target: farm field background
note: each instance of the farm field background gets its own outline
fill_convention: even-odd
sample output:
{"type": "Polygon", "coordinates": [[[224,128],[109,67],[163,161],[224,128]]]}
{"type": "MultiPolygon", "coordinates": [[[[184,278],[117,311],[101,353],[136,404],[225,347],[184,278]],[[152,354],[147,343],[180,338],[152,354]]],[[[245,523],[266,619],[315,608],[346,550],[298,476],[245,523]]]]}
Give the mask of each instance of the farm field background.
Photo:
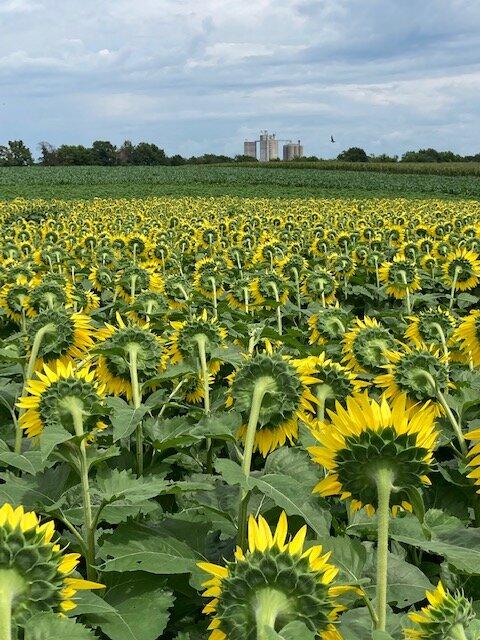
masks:
{"type": "Polygon", "coordinates": [[[244,166],[122,167],[16,167],[0,168],[0,199],[10,199],[18,197],[33,198],[87,199],[92,197],[135,198],[166,195],[185,196],[302,197],[411,197],[480,198],[480,181],[478,164],[406,165],[383,165],[351,163],[347,170],[339,169],[339,163],[325,163],[319,168],[316,164],[299,166],[279,163],[271,166],[244,166]]]}
{"type": "Polygon", "coordinates": [[[0,179],[16,192],[0,201],[0,464],[0,558],[5,568],[0,583],[0,640],[336,640],[475,640],[480,635],[480,495],[480,202],[474,198],[477,177],[209,167],[104,169],[92,168],[3,170],[0,179]],[[419,189],[434,191],[435,183],[453,192],[447,197],[419,197],[419,189]],[[404,197],[385,196],[386,184],[404,197]]]}

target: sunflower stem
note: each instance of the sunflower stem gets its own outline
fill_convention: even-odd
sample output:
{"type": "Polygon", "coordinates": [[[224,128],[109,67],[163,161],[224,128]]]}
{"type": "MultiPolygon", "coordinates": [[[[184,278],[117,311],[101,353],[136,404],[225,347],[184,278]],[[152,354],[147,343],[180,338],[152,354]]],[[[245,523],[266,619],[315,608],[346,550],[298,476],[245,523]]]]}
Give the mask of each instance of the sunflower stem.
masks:
{"type": "MultiPolygon", "coordinates": [[[[138,369],[137,365],[138,349],[138,345],[134,344],[130,344],[127,349],[129,357],[129,367],[132,392],[132,397],[134,409],[138,409],[141,404],[141,393],[138,380],[138,369]]],[[[143,436],[143,426],[141,420],[136,428],[136,452],[137,472],[138,476],[142,476],[144,467],[143,436]]]]}
{"type": "Polygon", "coordinates": [[[274,294],[275,300],[277,304],[276,312],[277,318],[277,330],[280,336],[283,334],[282,318],[280,300],[278,289],[275,282],[271,281],[270,280],[269,284],[274,294]]]}
{"type": "Polygon", "coordinates": [[[243,289],[244,295],[245,308],[245,312],[248,316],[249,312],[249,294],[248,287],[244,287],[243,289]]]}
{"type": "Polygon", "coordinates": [[[22,592],[26,586],[23,580],[18,576],[14,570],[10,570],[0,569],[0,640],[12,640],[13,635],[12,614],[12,604],[16,596],[22,592]]]}
{"type": "MultiPolygon", "coordinates": [[[[21,397],[26,396],[26,389],[28,382],[33,376],[35,365],[42,342],[45,335],[56,332],[55,324],[50,323],[40,328],[35,335],[28,363],[25,370],[24,381],[21,397]]],[[[21,453],[22,443],[22,429],[20,426],[18,421],[15,426],[16,430],[15,435],[15,441],[14,450],[17,454],[21,453]]],[[[25,409],[19,409],[19,419],[23,414],[25,409]]]]}
{"type": "MultiPolygon", "coordinates": [[[[204,393],[204,413],[208,416],[210,412],[210,397],[209,374],[206,357],[206,347],[208,340],[207,336],[204,334],[199,334],[195,336],[199,355],[204,393]]],[[[206,472],[212,474],[212,453],[213,455],[211,438],[207,438],[206,443],[207,454],[206,465],[206,472]]]]}
{"type": "Polygon", "coordinates": [[[212,287],[213,296],[214,316],[215,319],[219,318],[218,317],[218,307],[217,292],[216,281],[214,277],[210,275],[209,279],[211,283],[212,287]]]}
{"type": "Polygon", "coordinates": [[[272,588],[266,588],[259,591],[255,597],[254,606],[256,629],[256,633],[257,640],[268,640],[268,630],[275,631],[275,623],[279,614],[289,609],[289,604],[287,596],[282,592],[272,588]]]}
{"type": "Polygon", "coordinates": [[[406,289],[405,288],[406,294],[406,311],[409,316],[412,312],[411,302],[410,297],[410,290],[408,285],[407,278],[405,271],[401,271],[399,272],[406,289]]]}
{"type": "Polygon", "coordinates": [[[447,402],[445,397],[441,391],[432,375],[426,371],[422,371],[422,374],[432,387],[437,398],[443,408],[452,427],[457,437],[461,451],[464,456],[468,453],[468,449],[462,430],[461,426],[455,417],[447,402]]]}
{"type": "MultiPolygon", "coordinates": [[[[259,377],[255,383],[253,391],[250,409],[250,413],[246,432],[242,468],[246,480],[248,480],[250,474],[253,451],[257,426],[264,397],[269,390],[272,384],[272,379],[269,377],[259,377]]],[[[240,503],[238,519],[238,544],[243,550],[246,546],[249,493],[248,489],[242,489],[240,503]]]]}
{"type": "Polygon", "coordinates": [[[467,635],[466,635],[464,627],[462,623],[457,623],[451,628],[450,632],[449,637],[450,635],[451,640],[467,640],[467,635]]]}
{"type": "Polygon", "coordinates": [[[449,309],[452,309],[454,302],[455,297],[455,293],[458,277],[461,271],[461,267],[457,265],[455,268],[454,274],[452,282],[451,290],[450,294],[449,309]]]}
{"type": "Polygon", "coordinates": [[[380,467],[375,474],[375,479],[377,490],[377,498],[378,502],[377,515],[377,614],[378,621],[376,630],[385,631],[386,624],[387,588],[388,582],[387,578],[388,562],[389,523],[390,515],[390,498],[393,486],[394,474],[390,468],[386,467],[380,467]]]}
{"type": "Polygon", "coordinates": [[[317,421],[322,424],[325,420],[325,410],[326,400],[332,397],[332,390],[330,386],[326,384],[316,385],[315,394],[318,402],[317,407],[317,421]]]}
{"type": "Polygon", "coordinates": [[[85,437],[83,423],[83,408],[81,402],[76,398],[70,398],[68,406],[72,417],[75,433],[80,440],[79,448],[80,474],[84,515],[85,537],[86,559],[87,576],[88,580],[96,581],[95,558],[95,528],[93,522],[91,499],[89,483],[89,468],[87,459],[85,437]]]}
{"type": "Polygon", "coordinates": [[[292,271],[294,275],[294,278],[296,293],[298,311],[299,317],[299,321],[301,318],[301,297],[300,286],[299,275],[298,271],[296,267],[292,267],[292,271]]]}
{"type": "Polygon", "coordinates": [[[440,324],[438,323],[433,323],[432,325],[433,327],[437,332],[439,336],[441,341],[446,362],[447,372],[449,368],[449,352],[446,339],[445,334],[440,324]]]}
{"type": "Polygon", "coordinates": [[[130,292],[131,304],[133,304],[135,300],[137,274],[132,274],[130,284],[130,292]]]}

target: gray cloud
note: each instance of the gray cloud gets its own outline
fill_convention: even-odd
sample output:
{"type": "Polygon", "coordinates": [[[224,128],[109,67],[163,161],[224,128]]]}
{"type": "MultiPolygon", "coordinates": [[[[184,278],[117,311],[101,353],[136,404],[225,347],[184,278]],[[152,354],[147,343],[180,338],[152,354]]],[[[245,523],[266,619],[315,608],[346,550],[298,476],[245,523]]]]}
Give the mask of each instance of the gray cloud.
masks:
{"type": "Polygon", "coordinates": [[[329,156],[346,146],[360,145],[372,152],[398,152],[427,145],[469,153],[478,152],[476,138],[480,117],[480,4],[475,0],[262,0],[252,3],[227,0],[136,0],[65,0],[60,6],[57,0],[0,0],[0,140],[22,137],[32,146],[45,139],[53,143],[88,143],[97,138],[108,138],[119,144],[124,138],[155,140],[170,153],[241,152],[244,137],[256,136],[260,128],[270,128],[283,137],[303,138],[307,152],[329,156]],[[330,132],[339,140],[334,149],[329,142],[330,132]]]}

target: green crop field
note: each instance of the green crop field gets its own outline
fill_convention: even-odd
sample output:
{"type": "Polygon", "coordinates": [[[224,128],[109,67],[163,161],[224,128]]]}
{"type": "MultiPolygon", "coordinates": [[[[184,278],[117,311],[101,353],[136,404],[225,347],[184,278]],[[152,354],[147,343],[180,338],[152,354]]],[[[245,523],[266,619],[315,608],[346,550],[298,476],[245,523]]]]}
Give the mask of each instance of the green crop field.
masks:
{"type": "Polygon", "coordinates": [[[38,167],[0,168],[0,199],[27,198],[37,198],[86,199],[94,197],[138,197],[171,195],[180,196],[220,196],[225,195],[251,197],[335,197],[343,196],[358,197],[436,197],[477,199],[480,195],[480,181],[477,164],[472,163],[471,170],[478,174],[462,175],[462,164],[458,168],[458,175],[447,175],[440,169],[446,165],[439,165],[437,173],[407,174],[391,171],[388,165],[382,165],[386,171],[365,170],[367,165],[347,166],[346,170],[330,169],[302,165],[242,166],[220,166],[148,167],[144,166],[132,167],[38,167]]]}

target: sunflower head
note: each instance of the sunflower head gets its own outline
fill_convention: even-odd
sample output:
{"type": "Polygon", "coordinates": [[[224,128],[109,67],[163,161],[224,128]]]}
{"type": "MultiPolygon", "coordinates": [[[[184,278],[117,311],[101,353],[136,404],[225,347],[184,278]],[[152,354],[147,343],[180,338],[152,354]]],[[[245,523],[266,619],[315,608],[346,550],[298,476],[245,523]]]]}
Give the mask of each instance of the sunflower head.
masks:
{"type": "Polygon", "coordinates": [[[413,612],[409,614],[410,621],[416,626],[404,630],[406,640],[451,640],[466,636],[458,634],[454,635],[454,630],[460,628],[464,631],[475,616],[473,611],[472,604],[461,592],[451,593],[445,589],[440,581],[434,591],[425,593],[429,604],[418,612],[413,612]]]}
{"type": "MultiPolygon", "coordinates": [[[[230,388],[227,405],[233,405],[248,419],[255,388],[261,385],[264,391],[259,414],[254,445],[264,456],[288,441],[293,442],[298,434],[298,419],[303,417],[305,411],[312,412],[315,399],[308,388],[318,380],[310,375],[312,368],[312,363],[305,360],[293,360],[277,353],[269,355],[261,353],[251,358],[230,377],[230,388]]],[[[240,436],[244,437],[246,433],[246,425],[240,429],[240,436]]]]}
{"type": "Polygon", "coordinates": [[[347,399],[345,409],[337,401],[335,411],[328,411],[331,422],[328,429],[313,434],[321,445],[309,448],[314,461],[326,469],[327,475],[313,490],[324,496],[338,495],[342,499],[352,498],[354,508],[365,506],[371,511],[377,507],[377,475],[379,470],[386,469],[391,473],[393,487],[391,506],[408,506],[408,490],[428,483],[427,474],[431,464],[437,435],[434,429],[435,408],[428,404],[421,407],[407,407],[405,396],[398,396],[390,406],[384,398],[379,404],[364,394],[347,399]]]}
{"type": "Polygon", "coordinates": [[[161,343],[159,338],[149,330],[147,326],[142,327],[134,325],[128,326],[119,318],[119,327],[108,325],[99,332],[101,341],[96,348],[99,354],[97,362],[97,376],[105,385],[107,392],[117,395],[126,395],[128,399],[132,399],[131,372],[131,364],[134,360],[139,383],[141,384],[156,376],[163,365],[163,352],[161,343]]]}
{"type": "Polygon", "coordinates": [[[41,524],[35,512],[25,512],[22,506],[15,508],[6,502],[0,509],[0,592],[3,598],[11,598],[11,613],[14,629],[36,613],[48,611],[62,613],[75,608],[74,596],[78,589],[101,589],[104,585],[73,577],[72,574],[79,562],[81,556],[76,553],[65,554],[57,542],[52,542],[55,532],[53,520],[41,524]]]}
{"type": "Polygon", "coordinates": [[[462,321],[455,333],[455,338],[462,345],[462,349],[468,357],[476,367],[480,366],[480,311],[474,310],[462,321]]]}
{"type": "MultiPolygon", "coordinates": [[[[171,323],[174,330],[169,343],[168,351],[173,363],[185,361],[197,362],[198,358],[198,351],[199,339],[204,343],[206,354],[210,354],[214,350],[225,345],[227,336],[227,332],[225,328],[219,324],[215,318],[209,318],[205,309],[200,316],[197,316],[185,321],[176,321],[171,323]]],[[[212,373],[218,371],[219,363],[217,365],[212,373]]],[[[212,359],[209,363],[213,366],[212,359]]]]}
{"type": "Polygon", "coordinates": [[[363,321],[357,317],[354,328],[346,333],[343,340],[343,345],[344,361],[347,367],[358,373],[364,373],[377,374],[381,372],[383,367],[388,361],[386,352],[395,348],[395,341],[388,329],[380,325],[376,319],[366,316],[363,321]]]}
{"type": "Polygon", "coordinates": [[[251,515],[248,526],[248,549],[245,553],[238,547],[235,553],[235,560],[223,566],[202,562],[198,566],[210,576],[204,584],[205,590],[203,595],[211,599],[203,610],[212,616],[210,640],[255,640],[261,636],[261,630],[267,628],[278,631],[292,621],[300,620],[322,640],[342,640],[334,625],[341,608],[335,600],[345,588],[331,586],[339,570],[328,562],[331,554],[322,554],[322,546],[311,546],[304,552],[304,544],[307,530],[305,525],[291,540],[287,540],[288,526],[286,515],[282,513],[274,533],[261,515],[256,521],[251,515]]]}
{"type": "Polygon", "coordinates": [[[318,311],[308,319],[308,324],[310,331],[310,344],[317,344],[321,345],[336,340],[341,340],[345,332],[345,328],[348,320],[348,316],[344,310],[339,307],[328,307],[318,311]]]}
{"type": "Polygon", "coordinates": [[[421,288],[419,276],[415,264],[408,260],[399,256],[395,258],[393,262],[387,262],[382,265],[379,270],[380,281],[386,286],[387,293],[398,299],[402,299],[406,297],[408,291],[411,293],[417,291],[421,288]]]}
{"type": "Polygon", "coordinates": [[[410,340],[417,346],[421,344],[427,344],[440,347],[442,344],[442,334],[447,341],[450,339],[456,326],[456,322],[455,318],[450,311],[437,307],[439,308],[432,308],[422,311],[417,315],[409,318],[409,325],[405,334],[405,337],[410,340]]]}
{"type": "Polygon", "coordinates": [[[33,345],[35,339],[41,331],[42,336],[38,356],[42,361],[47,363],[52,361],[59,360],[66,362],[85,357],[94,344],[93,338],[94,332],[89,316],[79,313],[69,313],[67,310],[46,310],[41,312],[28,322],[27,329],[27,337],[29,345],[33,345]]]}
{"type": "Polygon", "coordinates": [[[451,253],[447,256],[444,265],[444,282],[447,287],[455,287],[455,290],[466,291],[476,287],[480,278],[480,262],[478,254],[463,248],[451,253]]]}
{"type": "Polygon", "coordinates": [[[28,381],[26,388],[27,395],[19,399],[18,406],[25,411],[20,418],[20,425],[26,432],[28,437],[33,437],[42,433],[46,426],[59,424],[74,436],[82,436],[82,433],[91,434],[105,426],[100,419],[104,414],[102,406],[102,399],[104,387],[97,382],[94,372],[87,367],[80,369],[75,369],[71,363],[64,365],[58,360],[53,368],[43,365],[43,371],[38,371],[35,379],[28,381]],[[79,426],[75,419],[80,410],[82,417],[82,432],[79,432],[79,426]]]}
{"type": "Polygon", "coordinates": [[[387,398],[394,398],[404,393],[409,402],[413,404],[420,402],[434,401],[436,394],[435,387],[431,384],[432,377],[438,389],[445,391],[448,385],[448,372],[444,356],[440,356],[438,352],[432,347],[421,345],[417,348],[404,345],[402,351],[387,351],[386,355],[388,362],[383,367],[387,372],[376,377],[374,383],[379,387],[384,389],[384,393],[387,398]]]}
{"type": "Polygon", "coordinates": [[[307,274],[304,278],[301,287],[302,294],[309,300],[320,301],[324,304],[331,304],[335,299],[335,295],[337,284],[333,275],[325,269],[318,268],[307,274]]]}
{"type": "Polygon", "coordinates": [[[287,302],[289,293],[287,281],[277,274],[273,272],[265,272],[261,277],[257,277],[252,280],[250,284],[251,295],[256,306],[261,307],[274,307],[279,304],[283,305],[287,302]]]}

